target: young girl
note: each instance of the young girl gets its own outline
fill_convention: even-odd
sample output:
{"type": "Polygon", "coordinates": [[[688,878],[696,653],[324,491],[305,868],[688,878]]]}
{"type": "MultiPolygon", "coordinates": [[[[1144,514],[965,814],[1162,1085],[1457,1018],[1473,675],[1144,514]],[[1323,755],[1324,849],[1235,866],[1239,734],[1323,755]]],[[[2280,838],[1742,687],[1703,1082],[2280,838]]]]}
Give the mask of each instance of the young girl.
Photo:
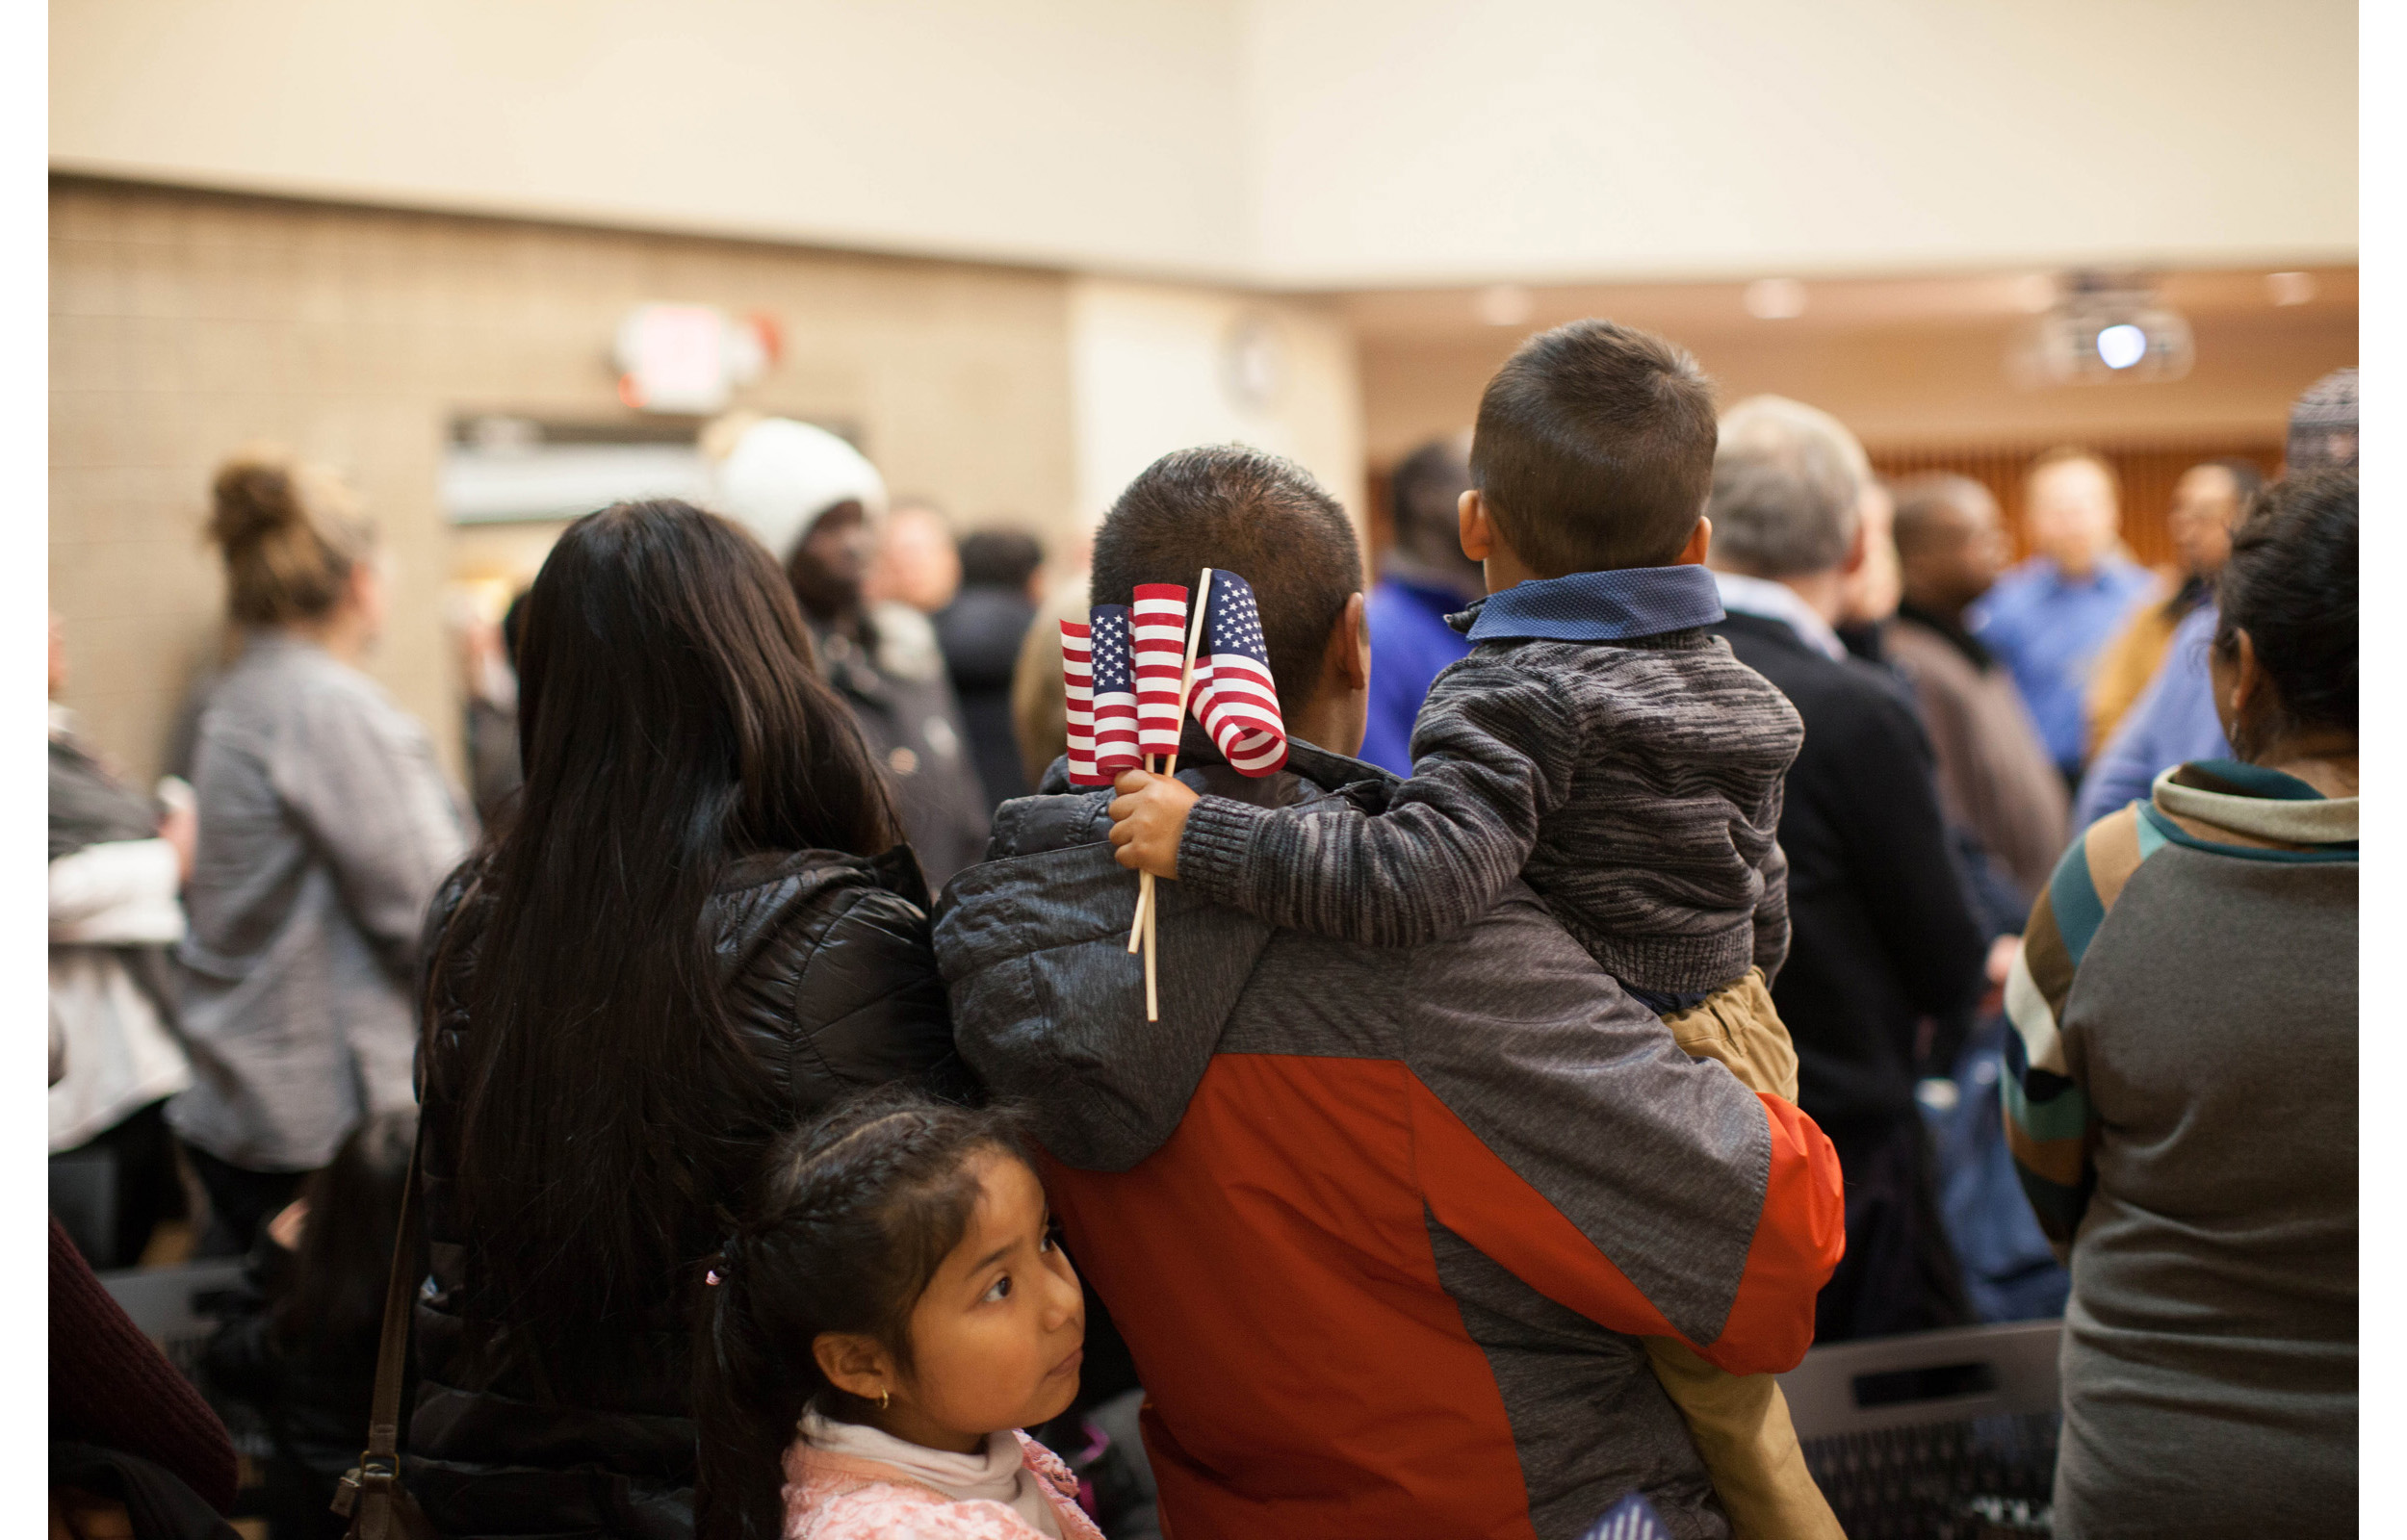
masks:
{"type": "Polygon", "coordinates": [[[1102,1540],[1076,1503],[1074,1479],[1052,1453],[1017,1431],[1061,1414],[1078,1391],[1084,1323],[1080,1283],[1051,1236],[1044,1193],[1007,1113],[968,1110],[892,1088],[854,1101],[774,1147],[749,1214],[706,1271],[694,1356],[699,1451],[696,1527],[703,1540],[1102,1540]]]}

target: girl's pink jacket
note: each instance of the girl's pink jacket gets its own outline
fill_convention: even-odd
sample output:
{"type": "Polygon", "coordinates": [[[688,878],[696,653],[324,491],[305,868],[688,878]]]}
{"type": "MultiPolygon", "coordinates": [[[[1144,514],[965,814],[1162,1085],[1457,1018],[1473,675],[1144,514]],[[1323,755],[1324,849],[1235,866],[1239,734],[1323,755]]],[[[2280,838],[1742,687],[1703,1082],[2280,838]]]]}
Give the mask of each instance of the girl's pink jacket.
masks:
{"type": "MultiPolygon", "coordinates": [[[[1024,1540],[1040,1534],[1009,1507],[994,1501],[955,1501],[882,1463],[813,1450],[797,1440],[785,1454],[786,1540],[1024,1540]]],[[[1054,1453],[1017,1432],[1024,1464],[1037,1477],[1049,1500],[1065,1540],[1104,1540],[1099,1529],[1076,1503],[1077,1481],[1054,1453]]]]}

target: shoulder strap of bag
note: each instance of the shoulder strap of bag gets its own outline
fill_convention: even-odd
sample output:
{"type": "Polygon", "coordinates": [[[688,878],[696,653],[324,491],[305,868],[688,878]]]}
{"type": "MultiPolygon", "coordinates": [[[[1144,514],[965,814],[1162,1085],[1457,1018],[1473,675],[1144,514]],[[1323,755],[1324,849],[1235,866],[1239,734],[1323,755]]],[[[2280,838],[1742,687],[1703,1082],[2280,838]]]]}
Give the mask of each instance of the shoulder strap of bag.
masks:
{"type": "Polygon", "coordinates": [[[401,1485],[398,1449],[399,1424],[416,1283],[418,1168],[425,1135],[423,1116],[409,1164],[387,1290],[367,1446],[359,1464],[340,1480],[331,1510],[350,1520],[346,1540],[435,1540],[433,1527],[401,1485]]]}

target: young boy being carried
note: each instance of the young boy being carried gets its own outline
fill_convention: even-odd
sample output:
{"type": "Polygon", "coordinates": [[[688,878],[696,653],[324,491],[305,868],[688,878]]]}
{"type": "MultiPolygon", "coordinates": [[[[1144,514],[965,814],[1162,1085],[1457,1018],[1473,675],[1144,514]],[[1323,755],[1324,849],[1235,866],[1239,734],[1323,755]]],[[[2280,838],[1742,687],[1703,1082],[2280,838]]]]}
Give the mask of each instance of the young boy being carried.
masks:
{"type": "MultiPolygon", "coordinates": [[[[1766,987],[1787,951],[1786,861],[1775,839],[1786,772],[1801,742],[1801,722],[1785,696],[1704,629],[1723,616],[1705,559],[1716,425],[1711,383],[1683,349],[1642,332],[1592,319],[1533,337],[1503,367],[1482,395],[1471,455],[1475,485],[1459,509],[1463,552],[1485,564],[1488,595],[1461,618],[1474,650],[1436,678],[1412,732],[1415,772],[1376,817],[1333,802],[1281,810],[1198,794],[1175,780],[1129,771],[1111,808],[1119,860],[1283,926],[1382,946],[1412,946],[1472,923],[1518,875],[1626,991],[1665,1016],[1684,1052],[1719,1059],[1750,1089],[1795,1100],[1796,1057],[1766,987]]],[[[1657,1375],[1681,1409],[1738,1535],[1838,1535],[1839,1526],[1808,1475],[1774,1377],[1727,1375],[1674,1338],[1646,1340],[1657,1375]]]]}

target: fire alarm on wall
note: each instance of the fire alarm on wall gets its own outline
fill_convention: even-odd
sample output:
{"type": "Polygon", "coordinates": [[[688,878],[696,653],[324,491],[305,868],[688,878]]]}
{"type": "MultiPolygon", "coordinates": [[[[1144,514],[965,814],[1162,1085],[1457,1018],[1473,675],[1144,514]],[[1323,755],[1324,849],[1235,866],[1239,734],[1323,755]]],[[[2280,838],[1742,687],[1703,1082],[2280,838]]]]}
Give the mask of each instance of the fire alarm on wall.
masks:
{"type": "Polygon", "coordinates": [[[657,302],[635,306],[618,327],[614,351],[621,398],[632,408],[660,413],[710,414],[725,408],[735,389],[759,377],[778,355],[780,339],[774,319],[759,314],[738,318],[711,305],[657,302]]]}

